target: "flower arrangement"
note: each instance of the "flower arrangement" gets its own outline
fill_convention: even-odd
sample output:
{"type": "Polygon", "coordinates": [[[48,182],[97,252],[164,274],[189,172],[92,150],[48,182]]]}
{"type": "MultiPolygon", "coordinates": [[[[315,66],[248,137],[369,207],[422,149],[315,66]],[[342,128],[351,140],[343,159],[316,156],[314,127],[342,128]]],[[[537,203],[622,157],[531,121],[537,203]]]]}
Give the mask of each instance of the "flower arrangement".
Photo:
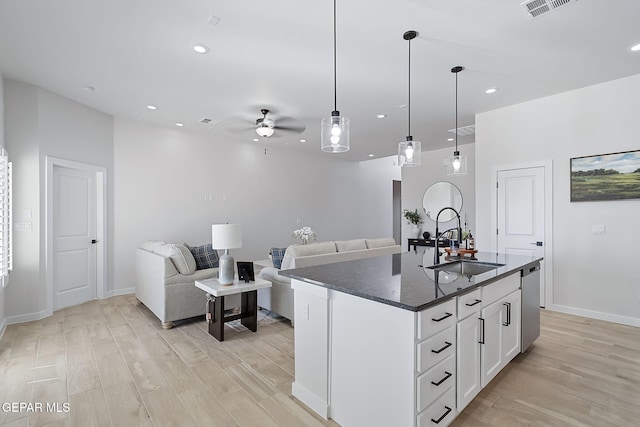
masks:
{"type": "Polygon", "coordinates": [[[315,240],[316,236],[314,231],[308,226],[306,226],[302,228],[294,231],[292,236],[297,239],[301,239],[305,245],[310,240],[315,240]]]}
{"type": "Polygon", "coordinates": [[[422,222],[421,221],[421,217],[417,209],[413,210],[415,211],[410,211],[406,209],[403,211],[403,215],[407,222],[411,224],[417,225],[422,222]]]}

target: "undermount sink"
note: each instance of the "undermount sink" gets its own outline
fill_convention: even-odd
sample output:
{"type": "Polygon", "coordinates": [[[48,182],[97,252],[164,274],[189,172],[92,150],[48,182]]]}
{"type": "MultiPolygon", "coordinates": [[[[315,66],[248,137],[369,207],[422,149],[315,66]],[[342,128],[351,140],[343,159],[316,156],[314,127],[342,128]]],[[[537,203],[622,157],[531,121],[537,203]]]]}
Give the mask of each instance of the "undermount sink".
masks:
{"type": "Polygon", "coordinates": [[[504,264],[492,263],[465,261],[457,261],[448,263],[435,265],[427,268],[439,271],[444,271],[450,273],[455,273],[468,276],[481,274],[498,268],[504,266],[504,264]]]}

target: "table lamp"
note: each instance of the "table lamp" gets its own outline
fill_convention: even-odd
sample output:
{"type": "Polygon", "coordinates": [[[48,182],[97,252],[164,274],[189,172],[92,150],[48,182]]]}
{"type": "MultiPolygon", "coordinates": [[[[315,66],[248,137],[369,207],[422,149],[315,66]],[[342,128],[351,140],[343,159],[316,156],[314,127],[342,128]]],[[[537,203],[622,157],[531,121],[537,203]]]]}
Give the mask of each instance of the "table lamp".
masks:
{"type": "Polygon", "coordinates": [[[239,248],[242,247],[242,230],[240,224],[212,224],[212,249],[224,249],[224,253],[219,260],[219,265],[218,280],[220,284],[225,285],[233,284],[234,278],[234,259],[229,253],[229,249],[239,248]]]}

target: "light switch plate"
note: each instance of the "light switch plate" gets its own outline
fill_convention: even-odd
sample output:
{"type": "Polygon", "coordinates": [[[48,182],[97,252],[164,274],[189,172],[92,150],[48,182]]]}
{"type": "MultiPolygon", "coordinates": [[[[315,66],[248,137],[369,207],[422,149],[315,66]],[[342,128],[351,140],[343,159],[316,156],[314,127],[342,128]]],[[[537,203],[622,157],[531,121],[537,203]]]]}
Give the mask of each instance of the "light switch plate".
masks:
{"type": "Polygon", "coordinates": [[[601,224],[597,224],[599,225],[593,225],[592,228],[592,234],[595,235],[604,235],[606,234],[606,230],[605,225],[601,224]]]}

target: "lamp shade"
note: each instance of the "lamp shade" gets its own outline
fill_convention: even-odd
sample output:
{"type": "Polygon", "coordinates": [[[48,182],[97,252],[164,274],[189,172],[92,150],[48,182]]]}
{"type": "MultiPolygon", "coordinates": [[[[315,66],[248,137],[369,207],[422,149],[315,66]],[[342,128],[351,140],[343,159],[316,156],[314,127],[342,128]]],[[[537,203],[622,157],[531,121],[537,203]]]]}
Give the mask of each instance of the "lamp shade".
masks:
{"type": "Polygon", "coordinates": [[[321,122],[321,147],[322,151],[332,153],[339,153],[349,151],[350,147],[349,135],[350,121],[348,118],[340,116],[338,111],[333,111],[331,117],[323,118],[321,122]]]}
{"type": "Polygon", "coordinates": [[[407,137],[407,140],[399,143],[398,148],[398,156],[399,166],[404,167],[421,166],[421,142],[412,140],[411,137],[407,137]]]}
{"type": "Polygon", "coordinates": [[[213,249],[230,249],[242,247],[242,228],[240,224],[212,224],[212,245],[213,249]]]}

